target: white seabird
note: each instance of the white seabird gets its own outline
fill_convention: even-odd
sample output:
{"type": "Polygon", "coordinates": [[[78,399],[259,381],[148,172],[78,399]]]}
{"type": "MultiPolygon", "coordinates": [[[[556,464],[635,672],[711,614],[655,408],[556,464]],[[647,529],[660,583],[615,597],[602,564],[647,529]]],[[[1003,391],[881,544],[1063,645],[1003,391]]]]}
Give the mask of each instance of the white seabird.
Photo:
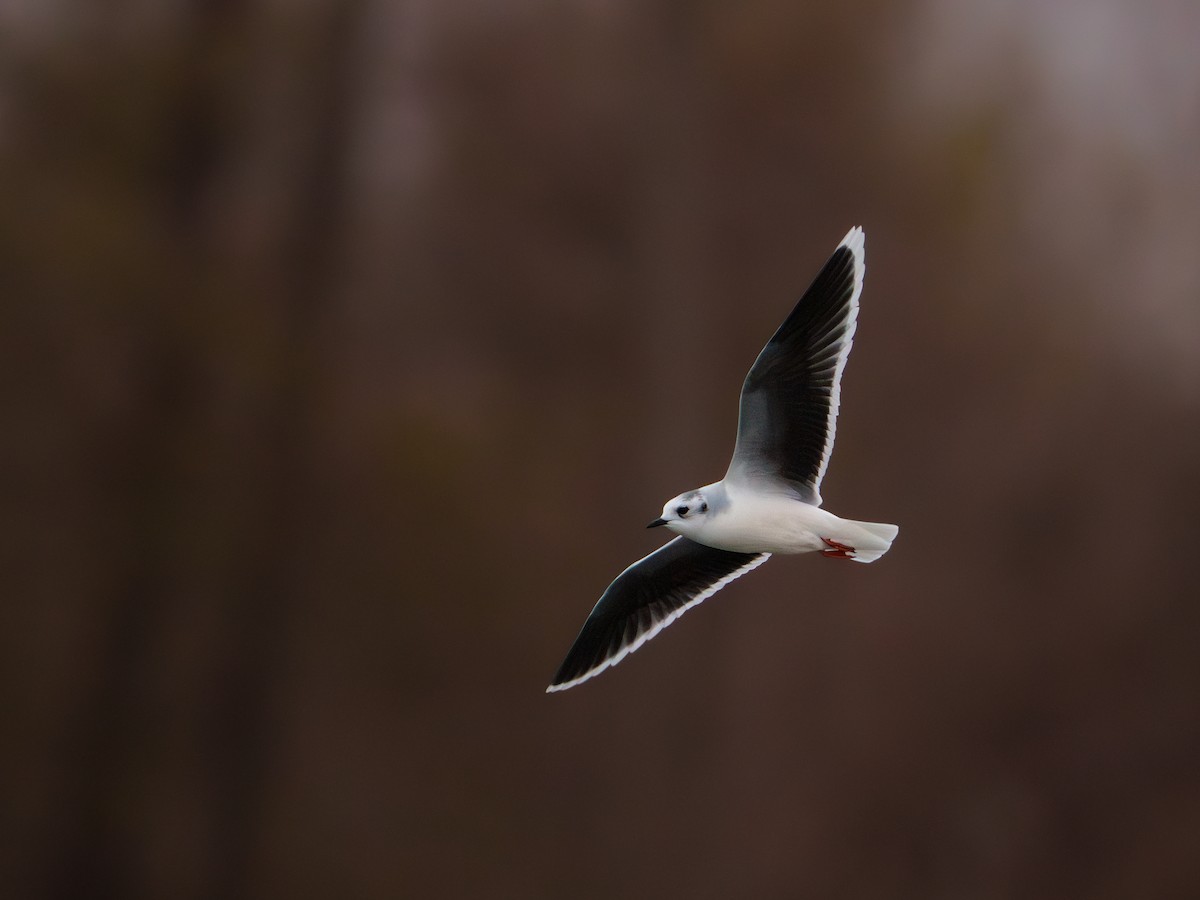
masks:
{"type": "Polygon", "coordinates": [[[851,229],[752,365],[742,387],[735,452],[723,480],[673,497],[649,527],[665,526],[680,536],[627,568],[611,583],[593,609],[547,691],[561,691],[581,683],[621,661],[685,612],[773,555],[818,551],[829,557],[867,563],[885,554],[899,531],[896,525],[845,520],[821,508],[820,486],[833,448],[840,397],[840,381],[854,336],[865,269],[864,232],[858,227],[851,229]]]}

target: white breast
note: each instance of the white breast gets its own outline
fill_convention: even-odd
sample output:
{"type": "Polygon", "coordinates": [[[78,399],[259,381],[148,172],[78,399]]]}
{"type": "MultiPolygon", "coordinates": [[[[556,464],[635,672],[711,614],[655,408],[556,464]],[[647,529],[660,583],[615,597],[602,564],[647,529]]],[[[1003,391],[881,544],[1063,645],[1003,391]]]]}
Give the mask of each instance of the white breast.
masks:
{"type": "Polygon", "coordinates": [[[729,491],[729,502],[727,506],[694,522],[671,522],[677,532],[706,545],[737,552],[764,552],[788,554],[814,551],[826,547],[820,536],[830,534],[837,517],[819,508],[784,495],[729,491]]]}

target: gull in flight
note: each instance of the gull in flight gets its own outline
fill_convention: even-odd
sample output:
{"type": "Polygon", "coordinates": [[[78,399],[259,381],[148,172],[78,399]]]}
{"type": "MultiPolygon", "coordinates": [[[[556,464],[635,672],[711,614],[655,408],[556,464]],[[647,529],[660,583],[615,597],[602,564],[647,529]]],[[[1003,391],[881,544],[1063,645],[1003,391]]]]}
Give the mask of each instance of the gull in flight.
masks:
{"type": "Polygon", "coordinates": [[[547,690],[552,692],[574,687],[622,660],[687,611],[774,555],[817,551],[830,558],[869,563],[886,553],[899,530],[896,525],[845,520],[821,508],[820,486],[833,448],[840,397],[840,382],[854,336],[865,269],[864,232],[856,226],[846,236],[759,355],[742,383],[735,452],[723,479],[672,498],[649,527],[665,526],[679,536],[621,572],[599,599],[547,690]]]}

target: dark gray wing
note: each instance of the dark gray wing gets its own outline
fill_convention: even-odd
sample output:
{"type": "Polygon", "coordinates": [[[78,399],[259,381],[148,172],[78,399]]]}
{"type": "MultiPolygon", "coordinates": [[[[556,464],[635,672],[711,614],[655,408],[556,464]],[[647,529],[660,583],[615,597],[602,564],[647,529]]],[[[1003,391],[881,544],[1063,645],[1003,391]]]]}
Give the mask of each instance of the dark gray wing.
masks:
{"type": "Polygon", "coordinates": [[[547,691],[561,691],[579,684],[620,661],[673,622],[688,609],[700,603],[730,582],[766,561],[768,553],[739,553],[709,547],[680,536],[630,566],[611,583],[593,609],[547,691]]]}
{"type": "Polygon", "coordinates": [[[850,231],[755,361],[745,380],[741,394],[737,443],[725,480],[732,483],[767,482],[796,494],[801,500],[818,506],[822,503],[819,490],[833,446],[840,399],[840,380],[854,336],[865,267],[864,236],[861,227],[850,231]]]}

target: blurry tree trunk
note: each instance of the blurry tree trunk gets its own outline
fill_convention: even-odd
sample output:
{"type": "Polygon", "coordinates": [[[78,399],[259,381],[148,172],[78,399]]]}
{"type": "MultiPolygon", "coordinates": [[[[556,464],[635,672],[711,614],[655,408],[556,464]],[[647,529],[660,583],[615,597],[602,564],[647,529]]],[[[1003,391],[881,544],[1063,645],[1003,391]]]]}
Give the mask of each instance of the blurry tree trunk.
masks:
{"type": "Polygon", "coordinates": [[[176,29],[183,46],[166,110],[171,121],[146,123],[168,135],[161,152],[163,242],[173,257],[138,328],[146,335],[135,361],[138,429],[112,444],[99,478],[114,486],[108,527],[124,533],[125,554],[102,602],[107,640],[75,725],[65,807],[70,816],[61,845],[51,851],[56,897],[156,896],[181,883],[176,873],[156,872],[137,836],[161,830],[174,806],[192,804],[190,840],[165,855],[187,861],[193,897],[249,896],[270,759],[276,751],[278,666],[287,649],[287,609],[306,588],[309,541],[319,540],[320,462],[315,453],[321,379],[320,322],[336,269],[346,134],[344,112],[353,105],[353,64],[359,4],[330,4],[327,13],[287,26],[300,29],[300,42],[267,41],[265,58],[245,55],[265,11],[245,2],[208,3],[197,0],[176,29]],[[283,192],[258,196],[268,214],[267,241],[245,249],[220,230],[231,217],[213,214],[214,204],[239,203],[235,158],[249,148],[254,153],[283,152],[274,165],[294,182],[283,192]],[[201,708],[188,708],[185,674],[161,649],[178,643],[179,611],[198,601],[218,618],[203,677],[209,680],[201,708]],[[211,352],[236,359],[247,327],[267,329],[282,372],[266,396],[246,404],[250,384],[221,385],[211,352]],[[287,109],[260,110],[244,102],[273,60],[293,77],[302,72],[287,109]],[[245,540],[226,556],[212,556],[199,580],[215,589],[199,600],[189,598],[192,559],[204,560],[203,544],[220,546],[226,536],[205,531],[206,524],[234,523],[245,540]],[[174,730],[193,735],[193,752],[179,760],[160,757],[174,730]],[[263,113],[273,125],[285,117],[298,144],[280,148],[262,123],[263,113]],[[214,321],[230,329],[216,340],[202,324],[214,321]],[[229,131],[241,108],[241,129],[229,131]]]}
{"type": "Polygon", "coordinates": [[[658,7],[640,14],[646,29],[636,40],[641,64],[638,114],[638,193],[642,204],[635,210],[641,228],[638,243],[642,258],[642,296],[646,298],[644,316],[635,310],[627,327],[638,330],[643,340],[642,357],[650,400],[643,442],[649,471],[661,468],[668,457],[674,471],[696,471],[702,463],[696,452],[702,431],[699,416],[704,406],[699,390],[711,333],[705,258],[707,226],[704,219],[711,197],[706,118],[700,107],[702,72],[695,62],[694,20],[672,7],[658,7]]]}

